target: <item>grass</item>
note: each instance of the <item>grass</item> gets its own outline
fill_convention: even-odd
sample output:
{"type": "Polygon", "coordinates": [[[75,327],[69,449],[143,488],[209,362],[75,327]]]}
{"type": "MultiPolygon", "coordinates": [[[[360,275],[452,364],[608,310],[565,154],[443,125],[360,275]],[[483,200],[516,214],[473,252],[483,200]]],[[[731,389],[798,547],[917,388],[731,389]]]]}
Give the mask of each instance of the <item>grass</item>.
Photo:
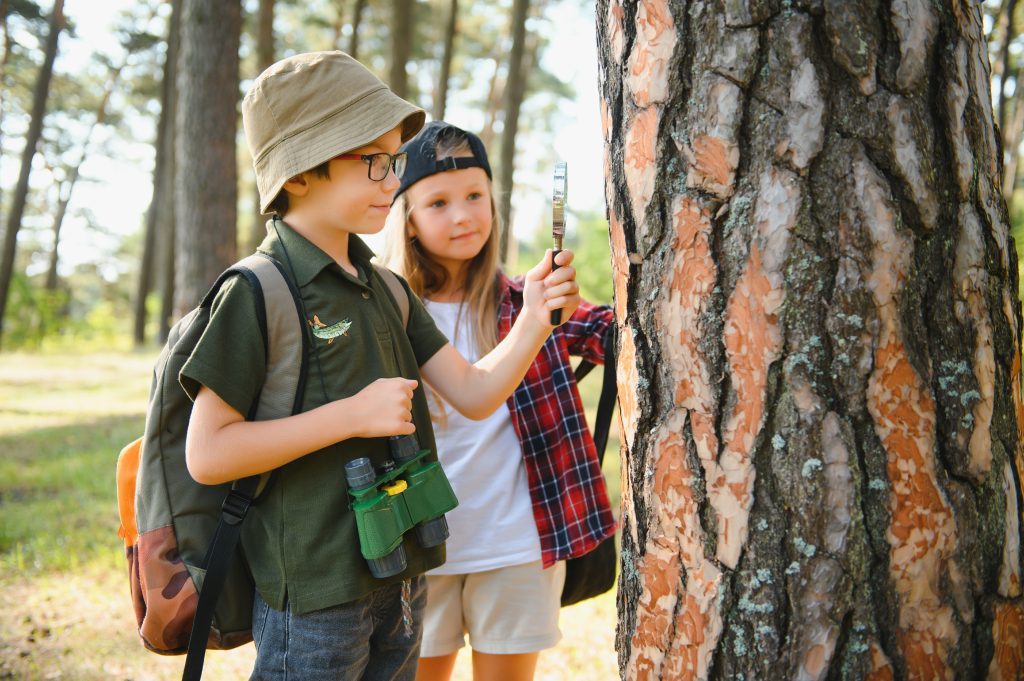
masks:
{"type": "MultiPolygon", "coordinates": [[[[122,544],[117,536],[114,467],[120,447],[141,433],[155,352],[93,352],[0,355],[0,530],[0,679],[70,679],[76,681],[169,681],[180,677],[183,657],[159,657],[144,650],[137,637],[128,591],[122,544]]],[[[561,627],[565,638],[559,646],[541,654],[536,678],[540,681],[567,679],[617,679],[614,645],[615,601],[613,592],[562,610],[561,627]]],[[[204,679],[245,679],[252,667],[252,645],[208,655],[204,679]]],[[[618,508],[618,441],[615,427],[604,464],[614,508],[618,508]]],[[[598,370],[580,386],[591,418],[601,384],[598,370]]],[[[453,680],[471,680],[469,654],[461,654],[453,680]]]]}

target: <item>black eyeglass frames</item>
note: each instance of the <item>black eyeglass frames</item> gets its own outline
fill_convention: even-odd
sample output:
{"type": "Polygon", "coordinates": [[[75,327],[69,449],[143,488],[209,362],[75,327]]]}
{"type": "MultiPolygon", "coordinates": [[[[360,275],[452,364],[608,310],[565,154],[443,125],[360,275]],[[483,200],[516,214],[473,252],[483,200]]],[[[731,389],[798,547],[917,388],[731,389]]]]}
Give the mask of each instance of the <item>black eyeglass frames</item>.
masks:
{"type": "Polygon", "coordinates": [[[368,169],[368,178],[373,181],[383,181],[387,176],[389,169],[393,169],[396,178],[401,179],[404,173],[407,163],[407,154],[403,152],[394,155],[384,152],[369,154],[342,154],[334,158],[342,160],[361,160],[367,163],[368,169]]]}

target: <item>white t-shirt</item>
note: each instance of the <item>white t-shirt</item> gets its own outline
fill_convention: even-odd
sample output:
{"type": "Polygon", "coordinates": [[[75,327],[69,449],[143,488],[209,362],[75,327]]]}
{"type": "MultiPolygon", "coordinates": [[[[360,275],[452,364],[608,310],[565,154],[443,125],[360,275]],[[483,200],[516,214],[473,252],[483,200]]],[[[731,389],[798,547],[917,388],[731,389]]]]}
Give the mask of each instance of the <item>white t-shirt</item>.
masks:
{"type": "MultiPolygon", "coordinates": [[[[446,515],[450,533],[446,546],[447,562],[427,574],[461,574],[478,572],[541,560],[541,548],[532,510],[527,477],[521,449],[507,404],[503,403],[493,414],[481,421],[468,420],[445,402],[446,424],[434,424],[439,459],[460,504],[446,515]]],[[[479,357],[472,328],[470,310],[464,307],[460,318],[460,303],[441,303],[425,300],[424,304],[437,326],[468,361],[475,362],[479,357]]],[[[436,402],[431,399],[431,411],[439,409],[436,402]]]]}

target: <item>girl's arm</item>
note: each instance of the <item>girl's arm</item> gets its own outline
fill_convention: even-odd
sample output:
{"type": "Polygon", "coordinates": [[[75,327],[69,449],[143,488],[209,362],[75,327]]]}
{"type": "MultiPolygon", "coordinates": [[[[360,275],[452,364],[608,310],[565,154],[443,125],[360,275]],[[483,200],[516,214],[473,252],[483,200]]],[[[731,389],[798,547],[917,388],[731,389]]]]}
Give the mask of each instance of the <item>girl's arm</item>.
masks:
{"type": "Polygon", "coordinates": [[[583,358],[594,364],[604,364],[604,341],[605,335],[611,332],[611,326],[614,322],[614,312],[610,306],[593,304],[582,299],[580,304],[575,313],[568,321],[559,328],[559,332],[564,336],[569,354],[583,358]]]}
{"type": "Polygon", "coordinates": [[[553,328],[550,324],[550,310],[562,308],[564,320],[570,318],[580,302],[574,268],[568,267],[574,254],[564,250],[557,255],[558,268],[552,273],[550,250],[546,253],[542,261],[527,273],[524,291],[524,308],[507,336],[490,352],[472,365],[448,343],[419,369],[427,383],[458,411],[468,418],[479,420],[491,415],[512,393],[522,380],[553,328]]]}
{"type": "Polygon", "coordinates": [[[191,476],[200,484],[218,484],[269,471],[310,453],[345,439],[356,437],[378,437],[413,433],[415,429],[412,421],[411,404],[417,381],[401,378],[377,379],[353,397],[338,400],[301,414],[265,421],[249,421],[214,392],[204,386],[199,389],[189,422],[186,445],[186,463],[191,476]]]}

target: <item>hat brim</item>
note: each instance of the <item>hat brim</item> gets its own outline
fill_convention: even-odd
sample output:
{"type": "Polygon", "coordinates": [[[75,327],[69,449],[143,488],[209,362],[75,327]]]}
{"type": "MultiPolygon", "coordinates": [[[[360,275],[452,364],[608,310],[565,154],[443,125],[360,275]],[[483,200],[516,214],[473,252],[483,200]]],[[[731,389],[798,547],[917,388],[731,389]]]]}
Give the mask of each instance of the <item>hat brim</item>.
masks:
{"type": "Polygon", "coordinates": [[[403,143],[415,136],[425,123],[426,113],[396,95],[382,85],[358,100],[326,117],[314,125],[280,141],[261,156],[254,164],[258,185],[260,178],[270,178],[270,184],[259,187],[261,213],[268,213],[270,204],[282,189],[286,181],[341,154],[369,144],[401,124],[402,128],[401,138],[403,143]]]}

